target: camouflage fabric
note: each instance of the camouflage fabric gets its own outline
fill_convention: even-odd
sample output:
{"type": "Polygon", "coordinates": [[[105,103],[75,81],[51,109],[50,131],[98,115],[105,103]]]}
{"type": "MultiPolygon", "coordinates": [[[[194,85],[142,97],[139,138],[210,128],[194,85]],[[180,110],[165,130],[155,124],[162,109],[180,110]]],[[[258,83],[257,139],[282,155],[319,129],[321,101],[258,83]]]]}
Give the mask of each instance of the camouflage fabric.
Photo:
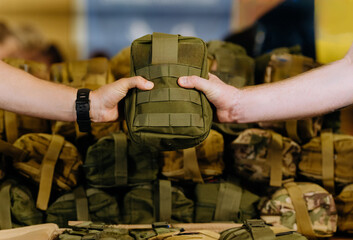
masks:
{"type": "MultiPolygon", "coordinates": [[[[337,214],[334,200],[331,194],[318,185],[311,183],[296,183],[303,195],[312,225],[315,234],[328,237],[332,235],[336,231],[337,225],[337,214]]],[[[284,226],[294,230],[298,230],[296,219],[296,211],[292,201],[286,188],[284,188],[275,192],[270,200],[265,201],[261,209],[261,217],[265,222],[274,226],[284,226]]]]}
{"type": "MultiPolygon", "coordinates": [[[[88,203],[88,211],[90,220],[98,222],[104,222],[108,224],[115,224],[120,223],[119,209],[118,204],[114,197],[109,195],[103,191],[96,189],[90,188],[86,190],[86,194],[88,203]]],[[[59,224],[59,227],[67,227],[68,221],[72,221],[79,220],[76,206],[77,206],[75,195],[74,193],[68,193],[58,198],[46,211],[47,217],[46,222],[59,224]]]]}
{"type": "Polygon", "coordinates": [[[110,59],[110,63],[112,72],[116,80],[117,79],[129,77],[130,77],[130,53],[131,49],[130,46],[124,48],[123,49],[110,59]]]}
{"type": "Polygon", "coordinates": [[[258,196],[244,189],[238,184],[230,182],[224,182],[222,183],[217,183],[197,184],[195,188],[195,222],[229,221],[242,222],[246,219],[250,219],[256,217],[257,215],[256,205],[259,200],[258,196]]]}
{"type": "MultiPolygon", "coordinates": [[[[234,166],[235,173],[248,181],[265,182],[269,180],[271,175],[271,168],[274,167],[271,162],[272,161],[270,153],[270,149],[272,149],[273,139],[274,133],[268,130],[258,129],[248,129],[243,132],[232,142],[234,166]]],[[[279,136],[282,141],[282,167],[280,159],[275,165],[275,166],[282,170],[282,179],[291,178],[296,176],[296,164],[298,163],[300,155],[300,146],[289,138],[279,136]]]]}
{"type": "Polygon", "coordinates": [[[43,222],[43,215],[40,211],[36,209],[31,193],[25,186],[16,182],[12,180],[8,180],[1,184],[0,191],[0,200],[1,204],[0,208],[2,214],[0,222],[0,229],[5,229],[4,221],[11,221],[6,224],[11,224],[6,227],[19,227],[32,225],[39,224],[43,222]],[[3,219],[7,217],[5,217],[4,210],[8,211],[10,214],[8,215],[9,219],[3,219]],[[8,194],[8,199],[3,195],[8,194]],[[6,209],[8,207],[11,209],[6,209]]]}
{"type": "Polygon", "coordinates": [[[211,130],[206,140],[199,145],[195,147],[196,154],[196,158],[188,158],[184,150],[170,151],[163,152],[164,158],[162,170],[162,174],[167,177],[171,179],[202,181],[202,180],[193,175],[201,176],[201,174],[204,179],[208,179],[217,176],[221,175],[224,168],[223,155],[224,145],[223,136],[215,130],[211,130]],[[189,162],[185,164],[186,161],[195,161],[194,165],[196,169],[194,170],[198,173],[194,174],[192,167],[189,162]]]}
{"type": "Polygon", "coordinates": [[[87,184],[93,187],[105,188],[150,182],[156,179],[159,169],[159,153],[151,150],[150,148],[136,144],[128,139],[125,133],[121,132],[117,133],[113,133],[110,135],[99,139],[97,143],[91,145],[88,149],[85,162],[83,167],[85,174],[87,184]]]}
{"type": "MultiPolygon", "coordinates": [[[[328,176],[324,176],[323,167],[328,172],[329,167],[323,160],[323,156],[330,158],[329,161],[332,167],[330,170],[332,176],[334,176],[334,180],[331,185],[343,186],[353,182],[353,164],[352,160],[353,156],[353,136],[341,134],[337,134],[327,133],[331,135],[331,140],[327,143],[322,143],[322,136],[314,138],[309,142],[302,146],[302,155],[298,167],[300,174],[314,180],[319,180],[319,182],[324,184],[325,187],[329,187],[325,184],[326,178],[333,179],[328,176]],[[328,147],[332,148],[331,157],[326,154],[322,154],[323,149],[328,149],[328,147]]],[[[326,133],[324,131],[321,135],[326,133]]]]}
{"type": "Polygon", "coordinates": [[[150,184],[146,185],[142,185],[135,187],[125,195],[124,199],[123,220],[124,224],[137,224],[150,223],[160,221],[187,223],[191,223],[193,219],[194,206],[193,201],[185,197],[184,193],[179,189],[175,187],[171,187],[170,189],[163,192],[160,188],[158,191],[158,185],[153,185],[150,184]]]}
{"type": "Polygon", "coordinates": [[[338,215],[338,230],[340,231],[344,231],[348,232],[353,233],[353,184],[349,184],[351,185],[347,185],[337,197],[335,197],[335,201],[337,209],[338,215]]]}

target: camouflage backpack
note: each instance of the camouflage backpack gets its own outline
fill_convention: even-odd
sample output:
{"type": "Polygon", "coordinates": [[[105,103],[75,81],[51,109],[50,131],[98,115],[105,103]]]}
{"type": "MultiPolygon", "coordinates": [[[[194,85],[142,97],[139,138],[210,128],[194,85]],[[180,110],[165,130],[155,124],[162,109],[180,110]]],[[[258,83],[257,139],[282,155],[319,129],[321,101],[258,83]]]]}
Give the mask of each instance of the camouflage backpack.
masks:
{"type": "Polygon", "coordinates": [[[0,151],[13,158],[13,166],[17,172],[39,184],[39,189],[37,199],[36,207],[42,210],[46,210],[47,209],[53,182],[58,189],[69,190],[76,185],[78,180],[79,168],[82,164],[81,158],[75,146],[64,140],[63,136],[36,133],[38,134],[26,134],[19,138],[13,145],[1,140],[0,143],[1,148],[0,151]]]}
{"type": "MultiPolygon", "coordinates": [[[[208,53],[209,67],[209,71],[214,74],[226,83],[235,87],[240,88],[245,86],[254,85],[254,70],[255,64],[253,59],[246,54],[246,50],[241,46],[233,43],[215,40],[207,43],[208,53]]],[[[242,131],[246,129],[254,126],[254,124],[236,123],[219,123],[213,122],[212,127],[222,133],[233,135],[238,135],[242,131]]]]}
{"type": "Polygon", "coordinates": [[[342,192],[335,198],[336,208],[337,206],[338,218],[338,230],[353,233],[353,184],[350,184],[343,188],[342,192]]]}
{"type": "Polygon", "coordinates": [[[112,133],[108,136],[99,139],[98,142],[88,148],[85,162],[83,167],[85,174],[87,184],[92,187],[103,188],[121,186],[150,182],[156,179],[159,169],[159,152],[151,151],[148,147],[139,145],[127,139],[126,133],[121,132],[116,133],[112,133]]]}
{"type": "Polygon", "coordinates": [[[195,222],[229,221],[242,222],[246,219],[250,219],[257,216],[256,205],[259,200],[258,196],[244,189],[238,184],[229,181],[229,182],[199,184],[197,184],[195,190],[195,222]]]}
{"type": "MultiPolygon", "coordinates": [[[[280,81],[297,75],[310,70],[319,66],[319,64],[313,61],[313,59],[301,55],[297,55],[286,53],[276,53],[271,56],[271,59],[267,67],[265,78],[265,82],[268,83],[280,81]]],[[[323,119],[320,117],[316,117],[314,118],[309,118],[301,120],[290,120],[277,122],[259,122],[260,127],[272,129],[284,135],[289,137],[298,143],[308,142],[311,138],[316,136],[321,129],[323,119]]]]}
{"type": "Polygon", "coordinates": [[[117,224],[120,222],[119,209],[118,204],[114,197],[109,195],[102,191],[97,189],[91,188],[84,190],[83,187],[79,187],[74,189],[72,193],[68,193],[63,195],[56,200],[46,211],[47,217],[46,222],[55,223],[59,225],[59,227],[67,227],[68,221],[88,221],[90,220],[98,222],[104,222],[108,224],[117,224]]]}
{"type": "Polygon", "coordinates": [[[322,132],[320,137],[313,138],[310,142],[302,146],[302,155],[298,167],[300,174],[314,180],[321,182],[326,189],[331,193],[334,194],[335,190],[335,185],[341,188],[343,186],[353,182],[353,136],[341,134],[335,134],[328,130],[322,132]]]}
{"type": "Polygon", "coordinates": [[[165,221],[170,223],[175,222],[189,223],[193,221],[194,206],[193,201],[185,197],[184,193],[180,189],[171,186],[171,182],[166,180],[160,180],[155,183],[157,184],[140,185],[134,188],[125,195],[124,200],[124,206],[123,210],[124,222],[126,224],[139,224],[165,221]]]}
{"type": "Polygon", "coordinates": [[[114,56],[110,60],[111,69],[115,79],[125,78],[130,77],[130,61],[131,63],[130,54],[131,50],[130,46],[124,48],[114,56]]]}
{"type": "Polygon", "coordinates": [[[235,174],[239,175],[248,181],[254,182],[265,182],[269,181],[270,186],[281,187],[283,179],[292,178],[296,176],[296,164],[298,163],[300,156],[300,146],[289,138],[283,137],[279,134],[269,130],[257,129],[247,129],[238,136],[232,143],[235,174]]]}
{"type": "Polygon", "coordinates": [[[149,91],[143,91],[136,89],[130,90],[125,100],[125,114],[128,128],[131,139],[137,143],[146,144],[161,150],[172,150],[189,148],[195,146],[203,141],[207,136],[210,130],[212,122],[212,109],[207,99],[203,93],[194,89],[185,89],[180,87],[177,83],[177,79],[181,76],[194,75],[208,78],[207,59],[207,51],[205,43],[200,39],[192,37],[188,37],[159,33],[154,33],[151,35],[147,35],[134,41],[131,46],[131,76],[141,76],[154,82],[154,88],[149,91]]]}
{"type": "Polygon", "coordinates": [[[231,228],[221,232],[220,240],[278,240],[306,240],[308,239],[299,233],[292,231],[283,232],[275,233],[270,227],[265,224],[263,220],[254,219],[250,219],[245,221],[242,227],[231,228]]]}
{"type": "Polygon", "coordinates": [[[290,229],[297,231],[310,238],[321,237],[330,237],[336,232],[337,224],[337,215],[335,203],[332,195],[317,184],[309,183],[299,183],[289,182],[283,185],[286,187],[275,192],[270,200],[265,201],[261,210],[261,217],[265,222],[274,226],[284,226],[290,229]]]}
{"type": "Polygon", "coordinates": [[[223,155],[224,144],[222,135],[214,130],[211,130],[206,140],[196,147],[180,150],[163,152],[164,158],[162,170],[162,174],[170,179],[179,180],[190,180],[203,183],[204,179],[208,180],[216,176],[220,176],[222,173],[224,168],[223,155]]]}
{"type": "Polygon", "coordinates": [[[42,223],[43,219],[43,215],[40,211],[36,209],[32,196],[29,190],[24,186],[19,184],[12,180],[7,180],[1,184],[0,189],[0,203],[0,229],[7,229],[11,228],[31,225],[38,224],[42,223]]]}

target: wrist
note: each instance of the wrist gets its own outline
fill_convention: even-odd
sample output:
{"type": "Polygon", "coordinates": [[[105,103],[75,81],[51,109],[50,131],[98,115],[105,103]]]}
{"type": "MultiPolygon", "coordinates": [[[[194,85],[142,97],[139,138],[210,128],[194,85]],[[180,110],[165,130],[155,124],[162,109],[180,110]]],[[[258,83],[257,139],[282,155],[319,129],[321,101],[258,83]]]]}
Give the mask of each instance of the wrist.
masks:
{"type": "Polygon", "coordinates": [[[89,97],[91,89],[83,88],[77,90],[77,95],[75,103],[76,111],[76,122],[78,123],[79,129],[82,132],[89,132],[91,129],[90,108],[90,101],[89,97]]]}

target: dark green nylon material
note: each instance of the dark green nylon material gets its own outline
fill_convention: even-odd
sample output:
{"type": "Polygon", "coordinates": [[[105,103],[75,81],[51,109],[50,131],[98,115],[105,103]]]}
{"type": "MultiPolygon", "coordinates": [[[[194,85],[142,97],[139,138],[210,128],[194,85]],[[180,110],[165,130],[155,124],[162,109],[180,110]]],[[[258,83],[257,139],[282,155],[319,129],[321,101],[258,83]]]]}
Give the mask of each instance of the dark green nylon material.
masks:
{"type": "Polygon", "coordinates": [[[125,100],[125,114],[130,137],[135,143],[146,144],[159,150],[169,150],[182,149],[192,147],[203,141],[208,136],[212,121],[212,110],[209,103],[204,94],[192,89],[184,89],[178,86],[177,81],[180,76],[189,75],[196,75],[204,78],[208,78],[207,60],[207,51],[205,43],[200,39],[196,38],[165,34],[154,33],[153,35],[147,35],[134,41],[131,46],[131,76],[140,75],[154,82],[154,87],[152,91],[143,91],[135,89],[130,90],[125,100]],[[155,52],[159,44],[158,56],[153,56],[154,52],[151,45],[153,45],[155,52]],[[154,44],[151,39],[157,40],[154,44]],[[165,56],[165,54],[172,55],[174,56],[165,56]]]}

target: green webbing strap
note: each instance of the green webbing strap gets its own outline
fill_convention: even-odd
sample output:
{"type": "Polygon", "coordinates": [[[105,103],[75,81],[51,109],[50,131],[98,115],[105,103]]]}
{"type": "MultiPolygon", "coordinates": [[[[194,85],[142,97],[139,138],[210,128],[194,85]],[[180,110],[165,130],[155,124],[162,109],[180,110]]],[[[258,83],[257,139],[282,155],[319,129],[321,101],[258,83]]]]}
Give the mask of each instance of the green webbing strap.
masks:
{"type": "Polygon", "coordinates": [[[5,125],[6,138],[9,143],[14,143],[15,141],[18,137],[18,131],[17,116],[16,114],[12,112],[4,111],[5,125]]]}
{"type": "Polygon", "coordinates": [[[274,132],[271,132],[272,138],[270,143],[268,147],[267,161],[271,162],[270,163],[271,168],[270,173],[270,186],[274,186],[279,187],[282,185],[282,155],[283,144],[282,137],[281,135],[274,132]]]}
{"type": "Polygon", "coordinates": [[[217,200],[214,218],[215,221],[233,221],[237,218],[237,214],[239,213],[241,199],[242,197],[242,188],[234,184],[226,182],[227,183],[220,183],[219,192],[218,190],[217,200]]]}
{"type": "Polygon", "coordinates": [[[334,195],[335,189],[334,176],[334,149],[333,134],[331,130],[323,130],[325,131],[321,131],[321,142],[322,164],[322,172],[323,184],[325,188],[326,189],[332,194],[334,195]]]}
{"type": "Polygon", "coordinates": [[[277,238],[276,237],[273,231],[265,224],[263,220],[251,219],[247,220],[245,220],[244,224],[247,228],[251,234],[253,240],[274,240],[277,238]]]}
{"type": "Polygon", "coordinates": [[[127,149],[127,137],[125,133],[121,132],[117,133],[112,133],[113,139],[114,137],[115,159],[115,172],[114,170],[115,181],[116,185],[126,185],[128,182],[128,170],[127,149]]]}
{"type": "Polygon", "coordinates": [[[65,142],[64,137],[57,135],[53,135],[47,151],[42,161],[40,173],[40,177],[39,190],[37,200],[37,208],[42,210],[46,210],[48,206],[54,174],[55,166],[65,142]]]}
{"type": "Polygon", "coordinates": [[[298,143],[301,143],[301,140],[298,135],[298,131],[297,127],[298,125],[298,121],[296,120],[287,120],[285,123],[285,125],[286,131],[289,137],[298,143]]]}
{"type": "Polygon", "coordinates": [[[90,219],[88,203],[88,201],[84,188],[81,186],[78,187],[73,190],[73,192],[75,197],[75,201],[77,218],[78,221],[89,221],[90,219]]]}
{"type": "Polygon", "coordinates": [[[182,76],[189,76],[193,75],[200,76],[201,74],[201,69],[199,68],[194,67],[185,65],[177,64],[163,64],[159,65],[153,65],[144,67],[136,70],[136,74],[145,78],[151,80],[162,77],[173,77],[178,78],[182,76]]]}
{"type": "Polygon", "coordinates": [[[137,104],[140,104],[150,102],[158,102],[179,101],[185,101],[192,102],[196,104],[201,105],[201,100],[200,93],[195,90],[186,89],[180,88],[162,88],[160,89],[153,89],[149,91],[145,91],[137,92],[137,104]]]}
{"type": "Polygon", "coordinates": [[[132,124],[136,127],[171,127],[169,126],[176,127],[204,127],[204,123],[202,118],[201,115],[197,114],[189,113],[147,113],[145,114],[139,114],[135,117],[134,124],[132,124]]]}
{"type": "Polygon", "coordinates": [[[0,208],[0,229],[10,229],[12,228],[11,213],[11,198],[10,194],[11,184],[10,182],[5,182],[1,185],[0,196],[0,203],[1,201],[0,208]]]}
{"type": "Polygon", "coordinates": [[[14,161],[19,162],[21,162],[27,157],[28,153],[28,152],[22,149],[16,147],[9,143],[5,141],[0,139],[0,152],[8,156],[12,157],[14,161]]]}
{"type": "Polygon", "coordinates": [[[184,167],[185,177],[186,180],[190,180],[190,178],[193,182],[204,183],[200,170],[197,158],[196,149],[195,147],[191,147],[193,148],[184,149],[183,152],[183,163],[184,167]]]}
{"type": "Polygon", "coordinates": [[[309,238],[315,239],[315,233],[313,229],[311,220],[309,215],[308,210],[306,203],[304,199],[303,193],[296,183],[294,182],[290,182],[285,184],[284,185],[284,186],[287,190],[294,208],[296,217],[296,222],[298,227],[298,231],[309,238]]]}
{"type": "Polygon", "coordinates": [[[178,59],[178,35],[176,35],[161,33],[154,32],[152,35],[152,64],[176,63],[177,63],[178,59]]]}
{"type": "Polygon", "coordinates": [[[159,180],[159,216],[155,216],[160,218],[159,219],[158,221],[164,221],[169,222],[171,221],[172,211],[172,195],[171,182],[167,180],[159,180]]]}

